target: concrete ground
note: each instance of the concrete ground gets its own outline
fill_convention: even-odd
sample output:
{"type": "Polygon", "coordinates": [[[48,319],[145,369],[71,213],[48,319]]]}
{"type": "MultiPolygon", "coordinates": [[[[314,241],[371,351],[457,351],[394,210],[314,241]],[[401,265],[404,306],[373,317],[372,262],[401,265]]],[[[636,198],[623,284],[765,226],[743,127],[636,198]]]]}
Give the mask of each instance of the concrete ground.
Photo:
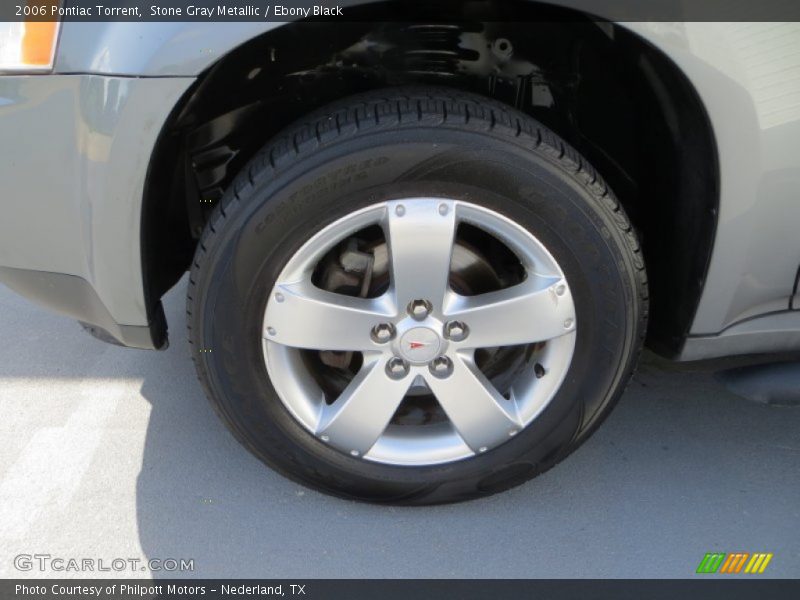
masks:
{"type": "MultiPolygon", "coordinates": [[[[60,558],[125,559],[194,559],[194,571],[183,576],[288,578],[379,577],[691,577],[705,552],[771,552],[775,555],[764,576],[800,577],[800,409],[755,404],[730,394],[710,374],[665,372],[653,359],[646,360],[615,411],[595,436],[560,466],[522,487],[484,500],[444,507],[408,509],[363,505],[322,496],[274,474],[240,447],[214,415],[196,380],[184,334],[183,284],[165,299],[172,346],[162,353],[124,349],[97,342],[68,319],[49,314],[0,287],[0,577],[89,576],[93,573],[17,571],[13,559],[20,554],[47,554],[60,558]]],[[[118,575],[145,578],[152,573],[139,567],[118,575]]]]}

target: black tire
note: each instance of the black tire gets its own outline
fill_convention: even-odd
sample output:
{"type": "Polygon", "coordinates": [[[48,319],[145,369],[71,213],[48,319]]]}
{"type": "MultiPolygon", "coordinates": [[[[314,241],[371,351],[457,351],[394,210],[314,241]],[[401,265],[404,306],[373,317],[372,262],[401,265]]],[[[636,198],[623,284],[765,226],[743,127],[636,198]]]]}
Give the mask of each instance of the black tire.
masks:
{"type": "Polygon", "coordinates": [[[391,88],[343,100],[314,113],[270,141],[237,177],[207,224],[191,270],[187,312],[193,356],[202,385],[223,420],[241,443],[268,465],[292,479],[332,495],[362,500],[400,504],[434,504],[486,496],[515,486],[548,469],[573,451],[608,414],[634,369],[645,331],[648,301],[645,268],[636,237],[622,208],[595,170],[565,142],[531,118],[507,106],[476,95],[440,88],[391,88]],[[571,367],[558,393],[532,425],[490,452],[464,460],[432,467],[401,467],[379,464],[348,456],[318,441],[290,416],[269,381],[262,355],[260,328],[269,291],[284,264],[311,235],[327,224],[358,208],[389,198],[413,195],[468,199],[498,211],[530,230],[554,255],[570,282],[580,326],[571,367]]]}

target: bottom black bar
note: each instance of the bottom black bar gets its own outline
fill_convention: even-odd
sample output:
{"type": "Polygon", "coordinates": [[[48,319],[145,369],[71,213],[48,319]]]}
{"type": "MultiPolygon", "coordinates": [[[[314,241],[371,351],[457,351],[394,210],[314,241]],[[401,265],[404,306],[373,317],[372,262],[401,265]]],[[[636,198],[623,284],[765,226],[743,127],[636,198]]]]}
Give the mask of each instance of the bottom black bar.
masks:
{"type": "Polygon", "coordinates": [[[363,598],[425,600],[472,600],[518,598],[529,598],[539,600],[629,600],[668,600],[693,598],[734,600],[755,598],[775,600],[800,598],[800,580],[750,579],[715,579],[705,578],[678,580],[587,580],[443,580],[437,579],[415,580],[217,580],[165,579],[161,580],[85,579],[0,580],[0,598],[71,600],[94,598],[105,600],[149,600],[155,598],[178,600],[197,598],[211,600],[234,598],[290,598],[306,600],[351,600],[363,598]]]}

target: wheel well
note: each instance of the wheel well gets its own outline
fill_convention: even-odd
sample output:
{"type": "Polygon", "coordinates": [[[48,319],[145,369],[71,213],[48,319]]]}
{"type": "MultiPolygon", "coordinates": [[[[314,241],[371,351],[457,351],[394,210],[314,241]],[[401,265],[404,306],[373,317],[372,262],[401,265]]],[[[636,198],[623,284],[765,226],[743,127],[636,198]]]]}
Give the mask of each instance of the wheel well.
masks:
{"type": "Polygon", "coordinates": [[[596,167],[622,202],[641,240],[650,282],[651,308],[648,344],[666,355],[676,355],[689,331],[706,275],[714,236],[719,198],[716,146],[708,117],[690,82],[666,56],[636,35],[612,23],[593,21],[579,13],[527,2],[484,2],[479,12],[464,7],[462,13],[430,14],[423,20],[401,23],[389,20],[394,5],[389,2],[365,6],[361,20],[352,23],[294,22],[244,43],[204,72],[171,113],[155,147],[145,188],[142,235],[145,294],[151,316],[158,312],[160,298],[188,268],[207,217],[236,173],[263,144],[292,121],[340,97],[385,86],[428,83],[456,87],[498,99],[530,114],[562,136],[596,167]]]}

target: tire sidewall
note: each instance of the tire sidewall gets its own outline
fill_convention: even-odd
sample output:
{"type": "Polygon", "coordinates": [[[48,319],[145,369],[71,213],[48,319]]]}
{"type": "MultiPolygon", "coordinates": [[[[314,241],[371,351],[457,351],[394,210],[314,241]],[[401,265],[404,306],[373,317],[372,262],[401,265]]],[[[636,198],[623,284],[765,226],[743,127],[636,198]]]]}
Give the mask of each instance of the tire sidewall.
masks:
{"type": "Polygon", "coordinates": [[[200,273],[201,307],[194,315],[195,335],[204,348],[213,349],[205,366],[212,395],[236,433],[262,460],[295,478],[335,494],[389,501],[408,499],[442,486],[448,499],[505,489],[552,465],[568,453],[609,407],[633,350],[635,291],[630,262],[608,213],[589,190],[556,163],[524,146],[493,135],[451,129],[416,127],[412,136],[401,130],[373,132],[316,149],[255,178],[249,190],[233,202],[240,205],[215,238],[200,273]],[[527,229],[547,248],[564,271],[576,305],[577,338],[573,359],[562,385],[544,411],[517,436],[488,453],[465,460],[429,467],[396,467],[353,458],[327,446],[302,427],[285,408],[269,380],[263,357],[261,331],[267,299],[280,271],[299,248],[320,229],[358,209],[387,200],[415,197],[441,197],[474,203],[496,211],[527,229]]]}

